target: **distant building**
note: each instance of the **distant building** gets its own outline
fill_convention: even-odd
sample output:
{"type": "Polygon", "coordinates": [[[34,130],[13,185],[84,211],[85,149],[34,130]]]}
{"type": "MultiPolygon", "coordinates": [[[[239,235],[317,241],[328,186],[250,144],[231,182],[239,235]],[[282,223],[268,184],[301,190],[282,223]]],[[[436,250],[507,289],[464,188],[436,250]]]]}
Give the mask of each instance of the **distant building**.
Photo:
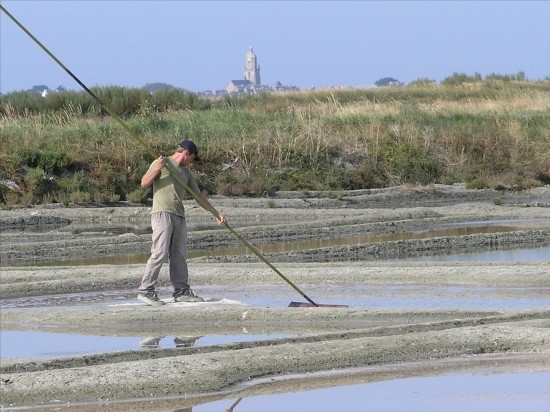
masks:
{"type": "Polygon", "coordinates": [[[248,80],[254,87],[261,85],[260,71],[260,67],[257,63],[256,55],[253,50],[252,45],[246,56],[244,68],[244,79],[248,80]]]}
{"type": "Polygon", "coordinates": [[[261,85],[260,68],[257,62],[257,58],[251,46],[245,57],[244,72],[244,80],[231,80],[226,89],[229,94],[239,94],[253,92],[261,85]]]}
{"type": "Polygon", "coordinates": [[[231,80],[228,85],[226,89],[228,93],[232,94],[237,93],[239,94],[244,93],[250,90],[251,90],[252,86],[251,82],[248,80],[231,80]]]}
{"type": "MultiPolygon", "coordinates": [[[[300,90],[294,86],[286,86],[278,82],[274,86],[262,85],[260,74],[260,67],[257,61],[257,57],[251,46],[245,57],[244,72],[244,79],[240,80],[230,80],[228,85],[225,90],[227,94],[234,95],[251,94],[255,94],[263,92],[286,91],[295,91],[300,90]]],[[[213,93],[203,93],[200,95],[221,95],[220,90],[213,93]]]]}

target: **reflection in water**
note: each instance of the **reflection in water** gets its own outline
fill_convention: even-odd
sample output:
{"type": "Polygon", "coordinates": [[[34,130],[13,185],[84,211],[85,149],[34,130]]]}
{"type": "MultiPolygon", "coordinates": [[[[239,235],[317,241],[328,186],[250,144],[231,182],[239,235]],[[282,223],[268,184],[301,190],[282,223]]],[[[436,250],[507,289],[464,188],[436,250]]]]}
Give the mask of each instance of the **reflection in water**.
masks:
{"type": "MultiPolygon", "coordinates": [[[[149,349],[158,348],[160,347],[160,342],[165,336],[156,337],[158,336],[149,336],[144,338],[140,342],[140,347],[149,349]]],[[[175,337],[173,341],[176,348],[180,348],[189,347],[193,346],[195,343],[201,336],[196,337],[175,337]]]]}
{"type": "Polygon", "coordinates": [[[224,410],[226,411],[223,412],[233,412],[234,408],[240,403],[243,398],[240,398],[238,399],[232,404],[230,408],[224,410]]]}

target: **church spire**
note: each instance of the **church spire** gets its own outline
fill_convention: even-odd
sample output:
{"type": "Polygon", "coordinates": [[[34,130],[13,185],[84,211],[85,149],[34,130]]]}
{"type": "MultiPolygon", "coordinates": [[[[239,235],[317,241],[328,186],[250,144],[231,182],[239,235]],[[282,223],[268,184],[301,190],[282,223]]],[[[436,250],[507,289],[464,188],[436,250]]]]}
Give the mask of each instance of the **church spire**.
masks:
{"type": "Polygon", "coordinates": [[[257,63],[257,59],[252,46],[250,48],[246,55],[244,69],[244,79],[249,81],[253,86],[257,86],[261,85],[260,71],[260,67],[257,63]]]}

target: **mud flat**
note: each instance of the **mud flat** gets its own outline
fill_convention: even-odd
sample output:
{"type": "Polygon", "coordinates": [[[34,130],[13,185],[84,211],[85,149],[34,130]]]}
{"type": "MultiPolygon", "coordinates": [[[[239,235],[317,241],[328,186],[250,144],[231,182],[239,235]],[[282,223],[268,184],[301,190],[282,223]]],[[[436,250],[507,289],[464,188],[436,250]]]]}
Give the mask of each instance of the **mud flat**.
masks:
{"type": "MultiPolygon", "coordinates": [[[[274,338],[191,347],[117,351],[42,359],[1,359],[0,395],[4,409],[72,405],[79,410],[146,410],[171,411],[208,401],[415,376],[431,376],[480,366],[491,371],[550,371],[550,259],[536,262],[403,263],[385,262],[377,259],[461,251],[546,246],[550,244],[550,187],[505,194],[494,191],[469,191],[459,186],[435,186],[427,188],[404,187],[330,195],[326,193],[277,193],[268,198],[227,199],[214,197],[211,202],[254,244],[370,233],[383,234],[416,231],[463,222],[519,221],[517,231],[340,246],[267,254],[279,269],[321,303],[355,304],[345,308],[287,308],[285,304],[256,305],[245,303],[248,290],[265,290],[278,302],[303,299],[267,267],[248,255],[190,258],[193,288],[200,291],[216,285],[220,296],[208,302],[147,307],[132,299],[144,265],[39,266],[35,263],[112,254],[147,252],[150,245],[149,234],[116,234],[76,228],[88,223],[101,227],[110,223],[148,224],[149,208],[135,205],[63,208],[51,206],[0,211],[1,242],[0,266],[1,331],[52,331],[72,334],[114,336],[185,336],[264,334],[274,338]],[[395,300],[406,303],[394,307],[374,306],[368,290],[387,290],[395,300]],[[528,307],[514,306],[514,295],[535,303],[528,307]],[[224,291],[238,297],[242,292],[242,302],[224,299],[224,291]],[[414,307],[406,306],[410,299],[426,302],[414,307]],[[101,297],[102,293],[120,297],[115,302],[101,297]],[[434,304],[433,296],[448,303],[443,307],[434,304]],[[45,226],[47,231],[29,231],[35,225],[45,226]],[[509,304],[491,306],[491,302],[501,299],[509,304]]],[[[187,220],[192,229],[190,246],[197,249],[236,244],[235,238],[211,222],[211,216],[189,204],[187,220]]],[[[169,297],[168,276],[164,267],[159,288],[165,298],[169,297]]]]}

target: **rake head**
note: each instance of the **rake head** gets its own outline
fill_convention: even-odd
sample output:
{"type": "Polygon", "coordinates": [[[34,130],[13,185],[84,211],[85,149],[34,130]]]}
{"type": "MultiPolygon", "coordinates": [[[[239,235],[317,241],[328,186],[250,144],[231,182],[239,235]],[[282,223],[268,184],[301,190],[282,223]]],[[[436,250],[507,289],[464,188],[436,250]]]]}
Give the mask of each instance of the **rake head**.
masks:
{"type": "Polygon", "coordinates": [[[330,307],[343,308],[347,308],[348,306],[349,305],[329,304],[314,304],[307,302],[296,302],[292,301],[288,306],[289,307],[330,307]]]}

